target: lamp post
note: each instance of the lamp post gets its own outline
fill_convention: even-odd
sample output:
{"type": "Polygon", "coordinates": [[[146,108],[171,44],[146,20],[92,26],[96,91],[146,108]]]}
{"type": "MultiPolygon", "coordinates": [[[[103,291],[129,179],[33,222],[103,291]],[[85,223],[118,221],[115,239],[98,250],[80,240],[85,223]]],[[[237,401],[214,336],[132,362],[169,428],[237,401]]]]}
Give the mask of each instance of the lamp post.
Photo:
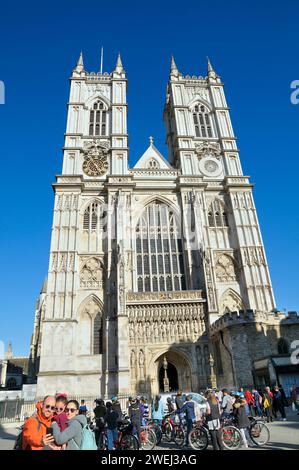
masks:
{"type": "Polygon", "coordinates": [[[215,362],[211,354],[210,357],[209,363],[210,369],[210,386],[211,388],[215,388],[217,386],[216,382],[216,378],[214,368],[215,362]]]}
{"type": "Polygon", "coordinates": [[[163,383],[164,393],[168,393],[169,391],[169,380],[167,374],[168,363],[166,357],[167,356],[164,356],[163,361],[164,374],[163,383]]]}

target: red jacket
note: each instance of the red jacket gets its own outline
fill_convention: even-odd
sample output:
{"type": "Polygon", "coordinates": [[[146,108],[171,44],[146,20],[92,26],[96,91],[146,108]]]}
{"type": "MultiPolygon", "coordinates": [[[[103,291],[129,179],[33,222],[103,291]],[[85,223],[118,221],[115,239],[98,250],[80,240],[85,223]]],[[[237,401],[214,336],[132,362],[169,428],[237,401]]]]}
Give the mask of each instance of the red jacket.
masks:
{"type": "Polygon", "coordinates": [[[44,448],[42,441],[43,436],[45,436],[47,427],[51,427],[52,417],[47,418],[42,414],[41,409],[42,402],[38,402],[36,405],[37,410],[36,415],[30,416],[26,421],[23,428],[22,435],[22,450],[43,450],[44,448]]]}
{"type": "Polygon", "coordinates": [[[60,431],[64,431],[67,427],[67,423],[68,419],[67,414],[64,412],[63,412],[58,415],[59,414],[55,414],[53,417],[53,421],[55,421],[58,425],[60,429],[60,431]]]}
{"type": "Polygon", "coordinates": [[[245,397],[248,405],[252,405],[250,404],[254,405],[254,399],[252,393],[250,391],[246,391],[245,393],[245,397]]]}

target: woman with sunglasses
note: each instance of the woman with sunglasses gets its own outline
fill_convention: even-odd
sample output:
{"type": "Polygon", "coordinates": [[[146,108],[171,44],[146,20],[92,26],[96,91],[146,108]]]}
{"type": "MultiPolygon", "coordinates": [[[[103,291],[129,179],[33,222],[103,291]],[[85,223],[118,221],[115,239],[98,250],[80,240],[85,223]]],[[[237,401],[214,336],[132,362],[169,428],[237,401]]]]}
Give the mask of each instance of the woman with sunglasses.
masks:
{"type": "Polygon", "coordinates": [[[66,450],[80,450],[81,443],[82,439],[82,431],[83,427],[87,425],[87,418],[83,415],[79,415],[79,403],[75,400],[71,400],[67,402],[65,410],[68,419],[67,423],[67,427],[64,431],[60,431],[58,424],[55,421],[52,425],[53,431],[53,436],[56,444],[59,446],[66,444],[66,450]]]}

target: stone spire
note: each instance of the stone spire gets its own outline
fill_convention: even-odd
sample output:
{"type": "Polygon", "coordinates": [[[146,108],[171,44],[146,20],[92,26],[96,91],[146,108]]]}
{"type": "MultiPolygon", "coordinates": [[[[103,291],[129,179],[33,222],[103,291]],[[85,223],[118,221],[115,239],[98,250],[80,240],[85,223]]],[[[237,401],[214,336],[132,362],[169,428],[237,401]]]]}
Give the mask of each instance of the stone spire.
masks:
{"type": "Polygon", "coordinates": [[[177,77],[179,76],[179,72],[174,59],[173,54],[171,57],[170,77],[177,77]]]}
{"type": "Polygon", "coordinates": [[[75,71],[80,73],[80,72],[84,71],[83,54],[81,50],[80,54],[77,64],[76,68],[74,69],[75,71]]]}
{"type": "Polygon", "coordinates": [[[118,53],[117,61],[115,70],[113,71],[119,74],[123,73],[124,71],[121,59],[120,53],[118,53]]]}
{"type": "Polygon", "coordinates": [[[5,358],[8,359],[12,359],[13,357],[12,343],[10,340],[8,347],[8,349],[5,355],[5,358]]]}
{"type": "Polygon", "coordinates": [[[213,79],[217,78],[217,74],[216,74],[215,70],[214,70],[210,60],[208,56],[207,58],[208,62],[208,77],[211,78],[215,78],[213,79]]]}

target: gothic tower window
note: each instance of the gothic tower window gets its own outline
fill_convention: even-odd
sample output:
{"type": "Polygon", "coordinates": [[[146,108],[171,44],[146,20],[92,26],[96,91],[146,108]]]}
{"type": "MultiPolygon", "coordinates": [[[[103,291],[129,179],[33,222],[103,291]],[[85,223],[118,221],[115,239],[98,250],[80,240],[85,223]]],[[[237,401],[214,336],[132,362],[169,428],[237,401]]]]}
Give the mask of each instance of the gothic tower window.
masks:
{"type": "Polygon", "coordinates": [[[179,236],[176,220],[173,211],[165,204],[154,202],[146,207],[136,227],[136,243],[137,287],[139,292],[148,291],[173,291],[186,289],[184,271],[184,267],[182,247],[182,242],[179,236]]]}
{"type": "Polygon", "coordinates": [[[195,136],[198,137],[213,137],[210,113],[209,109],[203,105],[197,105],[194,107],[193,114],[193,118],[195,129],[195,136]]]}
{"type": "Polygon", "coordinates": [[[98,101],[94,103],[92,109],[90,110],[89,125],[89,135],[92,136],[106,136],[107,134],[107,111],[106,107],[103,102],[102,102],[98,100],[98,101]]]}
{"type": "Polygon", "coordinates": [[[208,223],[210,227],[227,227],[229,226],[228,222],[228,218],[226,209],[223,203],[217,199],[210,204],[208,211],[208,223]]]}
{"type": "Polygon", "coordinates": [[[98,228],[105,230],[106,224],[105,225],[107,213],[103,208],[102,205],[96,202],[93,202],[85,209],[83,219],[83,229],[85,230],[92,231],[97,229],[98,228]]]}
{"type": "Polygon", "coordinates": [[[96,354],[102,354],[103,352],[103,323],[102,316],[99,312],[94,320],[94,342],[93,347],[94,349],[93,353],[96,354]]]}

